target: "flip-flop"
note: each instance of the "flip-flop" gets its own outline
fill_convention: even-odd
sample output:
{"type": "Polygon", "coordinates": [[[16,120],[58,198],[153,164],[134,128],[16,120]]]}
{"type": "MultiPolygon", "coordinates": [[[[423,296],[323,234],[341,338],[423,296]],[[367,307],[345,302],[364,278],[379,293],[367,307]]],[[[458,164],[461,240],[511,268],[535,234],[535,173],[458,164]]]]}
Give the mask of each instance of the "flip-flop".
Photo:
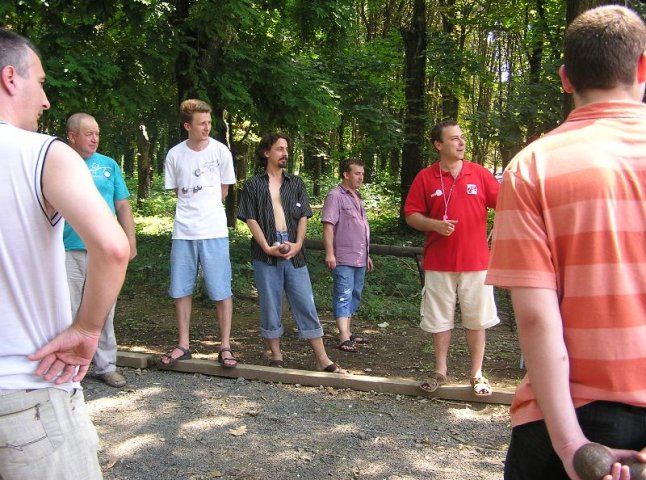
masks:
{"type": "Polygon", "coordinates": [[[354,353],[358,352],[357,348],[355,346],[353,341],[351,340],[347,340],[343,342],[338,346],[338,349],[345,352],[349,352],[354,353]]]}
{"type": "Polygon", "coordinates": [[[346,374],[347,372],[337,364],[338,363],[333,362],[321,370],[322,372],[333,373],[342,374],[346,374]]]}
{"type": "Polygon", "coordinates": [[[285,366],[285,364],[283,360],[271,360],[269,363],[270,366],[276,368],[284,368],[285,366]]]}
{"type": "Polygon", "coordinates": [[[238,359],[233,356],[233,351],[229,348],[220,348],[218,355],[218,361],[223,368],[233,368],[237,367],[238,363],[238,359]],[[225,358],[222,355],[223,352],[231,352],[231,357],[225,358]]]}
{"type": "Polygon", "coordinates": [[[473,389],[475,395],[478,397],[490,396],[492,393],[492,389],[488,380],[486,377],[472,377],[471,380],[471,385],[473,389]]]}
{"type": "Polygon", "coordinates": [[[355,334],[351,334],[350,336],[350,340],[355,343],[360,345],[364,345],[368,343],[368,339],[364,336],[355,334]]]}
{"type": "Polygon", "coordinates": [[[433,372],[435,373],[426,381],[420,385],[420,389],[427,393],[432,393],[436,391],[440,386],[446,384],[448,380],[447,376],[437,372],[433,372]]]}
{"type": "Polygon", "coordinates": [[[184,348],[178,345],[168,350],[168,351],[160,357],[159,364],[164,367],[169,367],[175,364],[177,361],[182,360],[191,359],[192,355],[189,348],[184,348]],[[182,351],[184,353],[178,357],[172,357],[172,354],[175,349],[182,351]],[[167,362],[162,361],[167,358],[167,362]]]}

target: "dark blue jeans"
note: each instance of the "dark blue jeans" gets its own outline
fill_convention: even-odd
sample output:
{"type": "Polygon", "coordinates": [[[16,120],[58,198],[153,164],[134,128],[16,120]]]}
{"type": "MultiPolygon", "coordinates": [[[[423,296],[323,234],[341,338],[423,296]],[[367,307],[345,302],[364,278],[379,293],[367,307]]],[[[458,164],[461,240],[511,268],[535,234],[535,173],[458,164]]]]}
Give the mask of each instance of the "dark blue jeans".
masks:
{"type": "MultiPolygon", "coordinates": [[[[639,451],[646,446],[646,408],[635,407],[619,403],[597,401],[576,409],[577,417],[584,433],[590,441],[600,443],[612,448],[635,450],[639,451]]],[[[569,480],[560,459],[552,447],[544,421],[536,421],[513,428],[511,440],[506,459],[504,476],[505,480],[569,480]]]]}

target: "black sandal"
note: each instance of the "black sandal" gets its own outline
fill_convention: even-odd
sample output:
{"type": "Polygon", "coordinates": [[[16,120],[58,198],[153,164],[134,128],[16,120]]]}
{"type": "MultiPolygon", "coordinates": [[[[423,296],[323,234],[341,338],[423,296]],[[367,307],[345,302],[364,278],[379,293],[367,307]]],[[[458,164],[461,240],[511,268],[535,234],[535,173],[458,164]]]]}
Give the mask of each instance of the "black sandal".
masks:
{"type": "Polygon", "coordinates": [[[233,368],[237,367],[238,363],[238,359],[233,356],[233,351],[229,348],[220,348],[218,355],[218,361],[223,368],[233,368]],[[222,355],[223,352],[230,352],[232,357],[224,358],[222,355]],[[229,361],[231,363],[225,363],[229,361]]]}
{"type": "Polygon", "coordinates": [[[347,371],[340,367],[337,363],[333,362],[321,370],[323,372],[332,373],[343,374],[347,374],[347,371]]]}
{"type": "Polygon", "coordinates": [[[178,361],[182,360],[191,359],[192,355],[190,349],[182,347],[178,345],[169,350],[164,354],[160,357],[159,364],[164,367],[170,367],[178,361]],[[183,352],[181,356],[174,358],[172,355],[173,351],[177,349],[183,352]],[[167,359],[166,363],[162,360],[167,359]]]}

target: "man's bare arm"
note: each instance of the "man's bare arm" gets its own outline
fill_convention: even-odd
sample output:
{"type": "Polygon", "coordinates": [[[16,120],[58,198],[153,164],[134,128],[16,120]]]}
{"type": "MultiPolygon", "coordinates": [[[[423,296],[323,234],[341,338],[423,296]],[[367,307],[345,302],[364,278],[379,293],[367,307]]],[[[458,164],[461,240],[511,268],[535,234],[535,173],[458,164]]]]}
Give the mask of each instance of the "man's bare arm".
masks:
{"type": "Polygon", "coordinates": [[[115,209],[118,223],[120,224],[127,237],[130,249],[130,254],[129,259],[131,260],[135,258],[137,254],[136,233],[135,224],[130,204],[127,199],[115,201],[115,209]]]}
{"type": "Polygon", "coordinates": [[[288,260],[292,258],[298,254],[302,249],[306,234],[307,228],[307,224],[308,218],[304,216],[299,219],[297,227],[296,238],[296,242],[284,242],[290,245],[290,249],[289,252],[280,255],[283,259],[288,260]]]}
{"type": "Polygon", "coordinates": [[[72,325],[31,356],[31,360],[40,361],[36,373],[48,380],[56,378],[56,383],[64,383],[72,379],[78,381],[84,377],[96,349],[99,336],[109,310],[116,299],[123,282],[128,261],[129,249],[126,235],[96,188],[88,171],[78,154],[62,142],[54,142],[48,151],[43,174],[43,192],[49,208],[60,212],[85,243],[88,253],[86,280],[82,302],[72,325]]]}
{"type": "Polygon", "coordinates": [[[419,231],[426,232],[433,231],[445,236],[449,235],[453,232],[458,221],[456,220],[443,220],[433,219],[420,213],[413,213],[413,214],[406,216],[406,223],[413,228],[419,231]]]}
{"type": "Polygon", "coordinates": [[[568,354],[563,337],[563,329],[556,291],[549,289],[527,288],[512,288],[511,293],[518,329],[519,341],[524,355],[527,371],[539,406],[544,417],[553,447],[563,462],[570,477],[574,474],[572,460],[575,450],[588,442],[579,425],[570,393],[569,378],[569,363],[568,354]]]}
{"type": "Polygon", "coordinates": [[[276,256],[281,256],[277,246],[270,246],[267,242],[264,234],[260,226],[256,220],[251,219],[247,219],[246,222],[251,232],[254,239],[265,253],[269,255],[276,256]]]}
{"type": "MultiPolygon", "coordinates": [[[[569,476],[577,480],[572,463],[575,451],[584,444],[589,442],[582,431],[577,418],[570,391],[569,376],[569,359],[563,336],[563,328],[556,291],[550,289],[528,288],[511,288],[511,295],[518,328],[518,334],[532,388],[546,423],[553,447],[561,459],[569,476]]],[[[622,450],[612,450],[617,461],[636,455],[635,453],[622,450]]],[[[620,478],[617,473],[611,478],[620,478]]]]}
{"type": "Polygon", "coordinates": [[[323,224],[323,239],[325,250],[325,263],[328,268],[332,270],[336,267],[336,259],[334,249],[334,225],[325,221],[323,224]]]}

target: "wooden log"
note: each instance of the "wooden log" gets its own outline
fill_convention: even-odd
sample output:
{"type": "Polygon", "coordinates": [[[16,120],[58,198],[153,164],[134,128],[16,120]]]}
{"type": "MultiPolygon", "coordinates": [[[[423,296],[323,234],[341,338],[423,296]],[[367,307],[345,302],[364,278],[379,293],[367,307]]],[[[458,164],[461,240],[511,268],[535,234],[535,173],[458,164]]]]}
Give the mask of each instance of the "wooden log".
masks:
{"type": "MultiPolygon", "coordinates": [[[[400,257],[411,257],[415,259],[420,280],[421,287],[423,288],[425,280],[425,276],[423,266],[423,247],[414,247],[374,244],[370,244],[370,255],[388,255],[400,257]]],[[[324,250],[325,248],[322,240],[312,239],[305,239],[304,245],[306,249],[319,250],[324,250]]]]}
{"type": "MultiPolygon", "coordinates": [[[[485,397],[476,397],[471,386],[450,384],[444,385],[432,394],[425,393],[419,387],[420,381],[394,377],[378,377],[365,375],[343,374],[335,374],[331,373],[245,364],[240,364],[235,368],[223,368],[214,360],[191,359],[179,361],[169,368],[163,366],[164,370],[188,373],[195,373],[230,378],[239,378],[289,384],[297,384],[316,387],[320,386],[363,391],[413,396],[421,396],[438,399],[460,401],[510,405],[513,397],[513,390],[494,388],[491,396],[485,397]]],[[[144,362],[148,367],[154,363],[153,356],[128,352],[119,352],[117,358],[117,365],[138,368],[146,368],[141,366],[144,362]]]]}
{"type": "Polygon", "coordinates": [[[153,364],[153,357],[148,354],[137,353],[125,351],[118,351],[117,354],[116,364],[119,366],[123,366],[131,368],[147,368],[153,364]]]}
{"type": "MultiPolygon", "coordinates": [[[[412,257],[414,258],[418,255],[423,255],[423,248],[421,247],[400,246],[392,245],[370,244],[370,253],[377,255],[388,255],[402,257],[412,257]]],[[[324,250],[325,248],[322,240],[314,239],[305,239],[304,245],[306,249],[319,250],[324,250]]]]}

